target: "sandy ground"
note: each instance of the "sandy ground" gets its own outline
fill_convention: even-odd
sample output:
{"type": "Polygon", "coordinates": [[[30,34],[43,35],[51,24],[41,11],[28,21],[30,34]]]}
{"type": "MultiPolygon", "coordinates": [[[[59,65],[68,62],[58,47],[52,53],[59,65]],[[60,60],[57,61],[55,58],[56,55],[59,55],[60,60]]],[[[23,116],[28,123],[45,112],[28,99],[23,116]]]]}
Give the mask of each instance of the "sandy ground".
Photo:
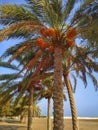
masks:
{"type": "Polygon", "coordinates": [[[27,129],[26,125],[14,122],[12,123],[4,122],[0,122],[0,130],[27,130],[27,129]]]}
{"type": "MultiPolygon", "coordinates": [[[[79,119],[79,130],[98,130],[98,119],[92,119],[94,120],[90,119],[79,119]]],[[[27,124],[25,123],[26,124],[21,124],[18,122],[0,122],[0,130],[27,130],[27,124]]],[[[33,126],[32,130],[46,130],[46,119],[41,119],[39,118],[38,120],[38,118],[33,121],[33,126]]],[[[72,130],[72,128],[71,119],[65,119],[64,124],[65,122],[65,129],[63,130],[72,130]]]]}

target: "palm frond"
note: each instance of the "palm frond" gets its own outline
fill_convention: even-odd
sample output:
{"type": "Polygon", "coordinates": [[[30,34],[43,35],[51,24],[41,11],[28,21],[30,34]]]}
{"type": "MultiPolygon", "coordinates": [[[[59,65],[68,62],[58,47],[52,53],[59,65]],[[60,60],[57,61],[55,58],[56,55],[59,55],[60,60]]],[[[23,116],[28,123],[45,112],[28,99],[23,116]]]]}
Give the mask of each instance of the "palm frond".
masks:
{"type": "Polygon", "coordinates": [[[14,23],[15,23],[21,20],[30,21],[28,20],[36,21],[37,20],[33,15],[32,13],[31,15],[31,11],[24,8],[23,5],[18,6],[20,5],[18,5],[9,4],[5,5],[1,5],[0,8],[0,14],[2,14],[2,17],[0,17],[0,23],[4,25],[8,25],[14,23]]]}
{"type": "Polygon", "coordinates": [[[90,6],[93,1],[94,3],[94,0],[83,0],[83,4],[82,4],[80,9],[82,10],[85,9],[85,8],[90,6]]]}
{"type": "Polygon", "coordinates": [[[35,72],[34,70],[33,76],[39,73],[42,68],[44,63],[46,62],[46,58],[43,58],[38,64],[36,68],[35,67],[35,72]]]}
{"type": "Polygon", "coordinates": [[[39,29],[41,28],[39,27],[43,26],[39,23],[34,21],[22,21],[18,22],[14,24],[13,24],[6,28],[0,31],[0,41],[4,41],[3,40],[10,37],[11,39],[11,35],[13,39],[14,35],[18,37],[19,35],[19,38],[21,33],[24,34],[25,37],[25,32],[27,34],[28,32],[29,36],[31,32],[34,36],[34,32],[39,29]]]}
{"type": "MultiPolygon", "coordinates": [[[[14,45],[9,48],[2,54],[1,58],[3,61],[3,59],[13,55],[21,48],[24,48],[24,46],[27,46],[28,49],[28,45],[29,46],[33,46],[34,40],[30,40],[32,39],[28,40],[18,43],[14,46],[14,45]]],[[[21,50],[23,50],[21,53],[25,52],[24,51],[24,49],[21,50]]],[[[33,47],[31,47],[31,48],[32,48],[33,47]]],[[[29,50],[30,52],[30,49],[29,50]]],[[[35,48],[35,50],[36,50],[36,49],[35,48]]]]}
{"type": "Polygon", "coordinates": [[[87,74],[92,81],[95,87],[95,91],[96,90],[98,89],[98,81],[95,76],[91,73],[87,72],[87,74]]]}
{"type": "Polygon", "coordinates": [[[71,74],[72,79],[73,77],[74,83],[73,81],[74,85],[73,86],[75,87],[72,87],[73,92],[75,93],[77,84],[77,80],[75,75],[73,74],[71,74]]]}
{"type": "Polygon", "coordinates": [[[95,18],[96,20],[98,12],[96,8],[97,8],[98,4],[98,2],[91,0],[86,0],[82,2],[84,3],[80,5],[82,6],[79,8],[79,11],[78,9],[73,20],[74,22],[75,20],[76,26],[79,26],[77,27],[82,26],[83,26],[87,25],[93,21],[94,21],[95,18]]]}
{"type": "Polygon", "coordinates": [[[31,74],[32,81],[39,80],[43,80],[41,79],[47,78],[53,76],[54,73],[52,72],[47,72],[49,73],[44,73],[36,75],[33,77],[31,74]]]}
{"type": "Polygon", "coordinates": [[[31,71],[31,69],[35,64],[39,58],[41,56],[42,52],[41,50],[38,50],[35,55],[23,68],[19,73],[18,75],[26,69],[27,70],[26,74],[30,69],[31,71]]]}
{"type": "Polygon", "coordinates": [[[1,96],[4,98],[0,101],[0,105],[4,105],[10,100],[14,97],[12,96],[16,96],[14,95],[18,92],[17,91],[13,91],[13,93],[9,94],[11,93],[6,92],[6,93],[4,92],[1,94],[0,95],[1,96]]]}
{"type": "Polygon", "coordinates": [[[0,75],[0,80],[8,80],[15,79],[17,74],[18,73],[13,73],[15,74],[4,74],[0,75]]]}
{"type": "Polygon", "coordinates": [[[18,71],[18,70],[17,66],[11,64],[7,62],[1,62],[0,60],[0,67],[2,67],[15,70],[18,71]]]}
{"type": "Polygon", "coordinates": [[[69,1],[64,1],[64,5],[63,14],[64,19],[67,20],[68,17],[74,7],[74,6],[76,2],[76,0],[67,0],[69,1]]]}
{"type": "Polygon", "coordinates": [[[78,27],[78,31],[83,39],[86,39],[87,38],[89,42],[90,43],[92,43],[90,45],[94,46],[95,42],[97,43],[98,41],[97,35],[98,33],[97,22],[98,24],[98,19],[95,20],[89,23],[85,26],[83,28],[83,26],[79,28],[78,27]]]}
{"type": "Polygon", "coordinates": [[[28,43],[24,45],[19,48],[18,47],[18,51],[17,49],[16,51],[9,60],[10,63],[12,60],[13,60],[24,51],[28,51],[32,46],[32,43],[28,43]]]}
{"type": "Polygon", "coordinates": [[[49,56],[46,56],[42,57],[42,59],[38,64],[35,69],[34,74],[33,72],[33,76],[39,73],[40,72],[42,73],[45,72],[48,68],[49,70],[49,66],[50,68],[52,64],[53,66],[53,59],[50,59],[53,57],[49,56]]]}
{"type": "Polygon", "coordinates": [[[61,23],[60,15],[61,17],[60,13],[61,15],[62,4],[62,0],[56,0],[58,1],[54,0],[52,0],[48,1],[50,0],[46,0],[34,1],[30,0],[30,5],[31,5],[33,6],[29,6],[32,10],[32,11],[36,17],[37,15],[39,20],[40,21],[44,24],[49,24],[47,25],[55,28],[59,28],[57,26],[60,26],[58,23],[61,23]],[[56,26],[54,25],[58,25],[56,26]]]}

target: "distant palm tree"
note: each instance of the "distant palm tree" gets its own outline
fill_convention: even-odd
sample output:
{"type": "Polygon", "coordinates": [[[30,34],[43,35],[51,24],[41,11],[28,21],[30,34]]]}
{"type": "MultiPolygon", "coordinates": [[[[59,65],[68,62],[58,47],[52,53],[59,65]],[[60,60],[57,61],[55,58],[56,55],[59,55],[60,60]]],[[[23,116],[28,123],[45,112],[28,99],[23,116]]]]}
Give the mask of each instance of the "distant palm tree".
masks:
{"type": "MultiPolygon", "coordinates": [[[[51,106],[50,108],[51,102],[52,97],[53,99],[53,89],[52,91],[53,87],[53,76],[46,78],[41,80],[41,82],[43,86],[43,90],[42,90],[40,95],[39,96],[39,100],[44,98],[48,100],[47,103],[48,104],[47,109],[47,130],[51,130],[51,123],[50,114],[50,110],[51,106]]],[[[66,100],[66,97],[64,93],[63,96],[64,100],[66,100]]],[[[65,81],[62,81],[64,85],[65,85],[64,82],[65,81]]]]}
{"type": "MultiPolygon", "coordinates": [[[[31,59],[21,71],[21,72],[26,69],[31,70],[32,68],[38,60],[40,56],[41,58],[42,52],[46,57],[47,53],[54,55],[54,85],[53,90],[54,110],[54,130],[64,130],[63,111],[63,97],[62,76],[62,64],[63,60],[62,59],[63,53],[67,54],[68,51],[75,53],[76,51],[74,42],[76,37],[80,37],[82,38],[83,29],[80,29],[83,27],[87,25],[89,26],[88,21],[92,22],[91,18],[93,18],[91,14],[87,15],[83,9],[88,9],[89,6],[94,0],[87,1],[89,0],[81,1],[82,0],[78,1],[79,7],[75,6],[76,2],[75,0],[66,1],[58,0],[39,0],[41,1],[28,0],[28,4],[24,6],[8,5],[1,6],[0,9],[1,18],[0,23],[4,25],[8,25],[10,26],[0,31],[0,39],[1,41],[5,39],[6,38],[25,38],[26,40],[23,45],[13,56],[10,60],[11,61],[24,51],[29,51],[32,45],[34,48],[35,54],[36,52],[35,58],[31,59]],[[90,15],[92,17],[87,17],[90,15]]],[[[90,42],[90,41],[83,44],[84,48],[86,47],[90,47],[94,49],[95,48],[97,43],[96,44],[95,40],[93,46],[90,42]]],[[[98,48],[97,47],[96,52],[98,52],[98,48]]],[[[89,37],[84,37],[87,38],[89,37]]]]}
{"type": "MultiPolygon", "coordinates": [[[[32,109],[33,105],[33,101],[36,100],[40,93],[41,89],[41,87],[38,81],[38,80],[42,78],[40,77],[45,77],[49,76],[49,74],[45,74],[45,73],[41,75],[35,77],[31,83],[31,76],[29,75],[26,77],[25,77],[22,75],[21,75],[17,77],[17,76],[20,71],[16,66],[9,64],[11,63],[4,62],[0,62],[0,66],[5,67],[7,69],[12,69],[12,71],[16,71],[16,73],[11,72],[11,74],[1,74],[0,77],[0,81],[2,81],[0,85],[0,95],[2,98],[2,100],[0,100],[0,104],[3,105],[10,100],[14,101],[13,100],[14,97],[15,102],[14,100],[16,107],[17,105],[23,97],[24,96],[28,97],[28,103],[27,101],[28,105],[28,130],[31,129],[32,129],[32,119],[33,113],[32,109]],[[37,88],[36,86],[37,84],[37,88]]],[[[23,104],[21,109],[23,108],[25,104],[23,104]]],[[[25,101],[24,101],[25,103],[27,102],[25,101]]]]}
{"type": "Polygon", "coordinates": [[[52,92],[53,86],[53,75],[52,78],[50,77],[47,78],[42,80],[41,82],[43,85],[43,89],[39,98],[40,99],[44,98],[47,99],[47,105],[48,103],[47,108],[47,130],[51,130],[51,123],[50,114],[50,110],[51,106],[50,108],[51,103],[51,99],[53,95],[52,93],[53,91],[52,92]]]}
{"type": "MultiPolygon", "coordinates": [[[[29,98],[28,100],[29,97],[26,95],[21,98],[20,99],[17,103],[16,105],[16,100],[13,100],[12,102],[12,106],[14,110],[13,113],[13,115],[17,115],[16,116],[20,115],[20,122],[23,122],[24,121],[24,117],[27,117],[28,113],[28,102],[29,98]]],[[[31,116],[35,117],[35,116],[39,117],[40,116],[40,112],[41,112],[40,108],[37,104],[36,101],[37,100],[33,101],[32,112],[33,110],[33,115],[31,116]]],[[[25,122],[27,121],[26,119],[25,122]]]]}

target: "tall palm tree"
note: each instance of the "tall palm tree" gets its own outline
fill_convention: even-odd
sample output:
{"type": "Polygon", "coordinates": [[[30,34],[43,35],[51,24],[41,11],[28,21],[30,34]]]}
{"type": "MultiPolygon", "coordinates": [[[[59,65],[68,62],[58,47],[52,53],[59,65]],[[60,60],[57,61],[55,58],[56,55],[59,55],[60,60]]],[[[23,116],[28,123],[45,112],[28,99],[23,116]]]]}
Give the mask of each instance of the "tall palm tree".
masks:
{"type": "MultiPolygon", "coordinates": [[[[0,31],[0,39],[1,41],[5,39],[6,38],[26,38],[25,45],[9,60],[11,61],[12,60],[24,51],[25,51],[29,50],[31,46],[36,47],[35,46],[39,47],[37,49],[35,48],[34,49],[37,54],[34,59],[31,59],[29,63],[23,68],[21,72],[26,69],[28,68],[28,71],[32,68],[37,60],[42,54],[43,51],[44,55],[48,53],[53,54],[54,58],[54,85],[53,90],[54,110],[54,130],[63,130],[64,128],[63,115],[63,97],[62,76],[62,58],[63,52],[67,54],[67,51],[76,51],[74,47],[74,41],[77,36],[83,36],[80,34],[84,31],[80,29],[85,25],[88,24],[88,20],[91,19],[86,14],[85,12],[84,14],[82,9],[86,8],[87,9],[90,4],[93,0],[88,1],[88,0],[83,1],[79,0],[79,7],[75,6],[76,2],[75,0],[66,1],[58,0],[39,0],[41,1],[28,0],[28,4],[25,6],[7,5],[1,6],[0,9],[1,19],[0,23],[6,26],[6,25],[10,26],[0,31]]],[[[91,47],[96,46],[96,45],[95,41],[93,46],[89,43],[91,42],[87,42],[83,45],[84,47],[90,45],[91,47]]]]}
{"type": "Polygon", "coordinates": [[[66,87],[67,89],[70,102],[71,110],[72,114],[73,128],[74,129],[78,127],[77,118],[76,114],[77,116],[76,109],[74,103],[74,99],[72,93],[73,92],[75,92],[76,88],[77,81],[77,77],[79,77],[83,82],[86,88],[88,82],[87,81],[87,75],[89,76],[95,87],[96,90],[98,87],[98,82],[96,78],[92,72],[98,72],[98,70],[94,68],[97,68],[98,66],[98,65],[92,56],[95,54],[93,53],[92,55],[91,52],[88,48],[83,49],[85,48],[81,47],[78,47],[78,49],[76,45],[76,50],[78,50],[74,54],[69,52],[68,55],[68,56],[63,64],[63,74],[65,81],[66,87]],[[72,83],[71,85],[71,80],[69,79],[72,79],[73,77],[74,82],[74,86],[72,83]],[[73,86],[75,87],[72,87],[73,86]]]}

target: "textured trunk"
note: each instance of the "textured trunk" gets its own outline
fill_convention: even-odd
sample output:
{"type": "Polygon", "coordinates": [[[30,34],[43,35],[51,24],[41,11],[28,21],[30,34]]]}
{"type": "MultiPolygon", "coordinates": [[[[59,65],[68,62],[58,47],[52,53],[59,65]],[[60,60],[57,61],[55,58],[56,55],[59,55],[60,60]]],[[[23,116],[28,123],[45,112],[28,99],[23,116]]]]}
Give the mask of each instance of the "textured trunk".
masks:
{"type": "Polygon", "coordinates": [[[48,113],[47,118],[47,130],[51,130],[51,124],[50,120],[51,122],[50,117],[50,102],[51,98],[48,98],[48,110],[47,115],[48,113]]]}
{"type": "Polygon", "coordinates": [[[54,125],[53,130],[64,130],[64,124],[63,111],[64,113],[63,106],[63,93],[62,78],[62,52],[61,48],[57,47],[55,48],[54,57],[54,80],[53,93],[53,97],[54,107],[53,105],[54,109],[54,125]]]}
{"type": "Polygon", "coordinates": [[[79,130],[78,126],[78,122],[76,108],[75,103],[72,90],[70,83],[70,82],[69,78],[67,74],[64,74],[64,78],[66,86],[68,93],[70,104],[72,116],[73,130],[79,130]]]}
{"type": "Polygon", "coordinates": [[[32,118],[33,110],[32,112],[33,100],[33,88],[30,88],[29,103],[28,112],[28,126],[27,130],[32,130],[32,118]]]}

